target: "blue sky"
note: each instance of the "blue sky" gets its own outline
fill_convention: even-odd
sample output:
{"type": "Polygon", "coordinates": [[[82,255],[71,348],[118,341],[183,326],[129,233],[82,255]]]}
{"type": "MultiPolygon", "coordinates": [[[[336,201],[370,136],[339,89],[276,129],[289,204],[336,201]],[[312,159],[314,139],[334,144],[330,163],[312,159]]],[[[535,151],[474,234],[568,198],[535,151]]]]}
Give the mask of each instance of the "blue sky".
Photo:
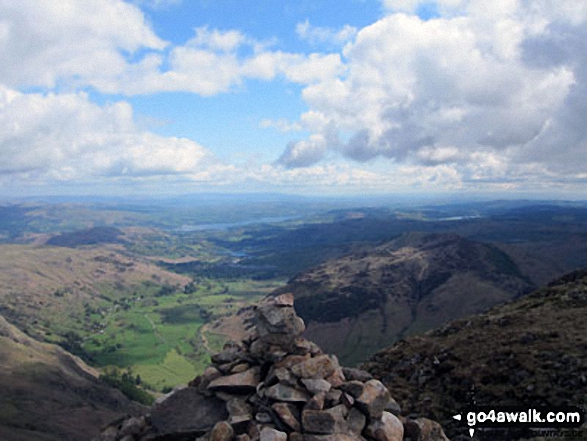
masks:
{"type": "Polygon", "coordinates": [[[310,194],[448,194],[585,198],[587,136],[587,3],[546,0],[443,0],[249,1],[223,0],[61,0],[57,1],[5,0],[0,3],[0,195],[69,194],[176,194],[202,192],[276,192],[310,194]]]}

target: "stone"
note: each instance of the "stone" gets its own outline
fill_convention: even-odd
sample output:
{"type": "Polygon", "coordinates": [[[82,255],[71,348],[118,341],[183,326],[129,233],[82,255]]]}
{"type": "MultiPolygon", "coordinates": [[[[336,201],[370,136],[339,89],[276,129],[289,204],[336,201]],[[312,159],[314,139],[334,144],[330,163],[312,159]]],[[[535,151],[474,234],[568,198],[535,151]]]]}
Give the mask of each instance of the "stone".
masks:
{"type": "Polygon", "coordinates": [[[325,396],[325,405],[328,407],[333,407],[341,403],[342,391],[338,389],[331,389],[325,396]]]}
{"type": "Polygon", "coordinates": [[[120,438],[120,441],[135,441],[135,437],[132,435],[127,435],[122,438],[120,438]]]}
{"type": "Polygon", "coordinates": [[[275,297],[272,302],[277,306],[286,306],[293,307],[294,303],[294,295],[291,293],[285,293],[275,297]]]}
{"type": "Polygon", "coordinates": [[[322,392],[315,395],[308,401],[304,407],[304,410],[323,410],[325,403],[325,401],[326,393],[322,392]]]}
{"type": "Polygon", "coordinates": [[[355,398],[358,398],[363,392],[365,387],[364,383],[356,380],[351,380],[353,381],[348,381],[340,385],[340,389],[355,398]]]}
{"type": "Polygon", "coordinates": [[[387,388],[378,380],[369,380],[365,385],[364,389],[360,396],[356,397],[356,406],[372,419],[377,419],[381,418],[385,408],[389,402],[391,397],[387,388]]]}
{"type": "Polygon", "coordinates": [[[348,408],[349,408],[353,407],[355,399],[350,395],[346,393],[343,393],[341,396],[341,402],[348,408]]]}
{"type": "Polygon", "coordinates": [[[118,435],[118,436],[122,438],[128,435],[133,436],[140,434],[146,426],[145,417],[136,418],[138,417],[132,417],[123,422],[118,435]]]}
{"type": "Polygon", "coordinates": [[[210,430],[215,424],[228,418],[228,413],[224,402],[216,397],[208,397],[203,395],[196,388],[185,388],[176,392],[161,404],[152,408],[150,420],[154,433],[162,438],[166,435],[179,433],[194,438],[210,430]]]}
{"type": "Polygon", "coordinates": [[[323,353],[319,346],[313,342],[310,341],[302,337],[300,337],[294,341],[294,347],[293,351],[297,354],[303,355],[308,354],[315,356],[323,354],[323,353]]]}
{"type": "Polygon", "coordinates": [[[304,437],[304,441],[365,441],[365,438],[359,435],[338,433],[336,434],[323,435],[305,434],[304,437]]]}
{"type": "Polygon", "coordinates": [[[238,393],[245,393],[255,391],[257,386],[259,383],[259,377],[260,371],[259,367],[254,367],[244,372],[220,377],[210,382],[207,389],[214,391],[218,390],[222,391],[238,393]]]}
{"type": "Polygon", "coordinates": [[[440,424],[434,421],[424,418],[418,418],[414,420],[410,418],[403,423],[406,439],[408,437],[413,441],[449,441],[444,432],[440,424]]]}
{"type": "Polygon", "coordinates": [[[302,425],[305,432],[322,434],[343,433],[348,431],[348,426],[345,419],[345,414],[346,408],[343,406],[338,406],[335,408],[321,411],[305,410],[302,413],[302,425]]]}
{"type": "Polygon", "coordinates": [[[310,354],[306,354],[304,355],[289,355],[285,357],[281,360],[275,363],[274,367],[277,368],[282,368],[282,367],[286,368],[291,369],[293,366],[308,360],[311,358],[310,354]]]}
{"type": "Polygon", "coordinates": [[[266,342],[279,345],[291,345],[302,333],[306,329],[302,319],[296,315],[293,306],[278,306],[269,301],[258,306],[256,311],[257,325],[257,330],[260,340],[266,342]]]}
{"type": "Polygon", "coordinates": [[[93,441],[116,441],[118,437],[118,432],[117,428],[113,427],[107,427],[99,436],[93,439],[93,441]]]}
{"type": "Polygon", "coordinates": [[[309,392],[313,395],[315,395],[321,392],[327,392],[331,389],[332,385],[327,381],[323,379],[302,379],[301,381],[309,392]]]}
{"type": "Polygon", "coordinates": [[[285,385],[293,387],[297,385],[297,379],[288,369],[284,368],[277,368],[274,372],[275,377],[277,378],[279,382],[285,385]]]}
{"type": "Polygon", "coordinates": [[[354,380],[362,382],[366,382],[374,378],[369,372],[360,369],[354,368],[343,367],[342,369],[345,377],[349,382],[354,380]]]}
{"type": "Polygon", "coordinates": [[[326,380],[334,387],[338,387],[346,381],[341,368],[340,367],[336,369],[334,373],[327,377],[326,380]]]}
{"type": "Polygon", "coordinates": [[[210,437],[210,441],[231,441],[234,435],[234,431],[231,425],[227,421],[223,421],[216,424],[212,430],[210,437]]]}
{"type": "Polygon", "coordinates": [[[379,420],[374,420],[369,424],[368,424],[365,430],[365,434],[376,441],[403,441],[404,429],[402,422],[395,416],[388,412],[384,412],[379,420]]]}
{"type": "Polygon", "coordinates": [[[230,416],[228,421],[232,426],[244,423],[252,420],[252,409],[250,405],[244,400],[239,398],[232,398],[226,402],[227,409],[230,416]]]}
{"type": "Polygon", "coordinates": [[[350,432],[351,432],[357,435],[361,434],[365,427],[367,420],[366,416],[359,410],[353,407],[349,411],[347,418],[347,422],[350,432]]]}
{"type": "Polygon", "coordinates": [[[289,434],[288,441],[304,441],[304,435],[300,433],[294,432],[293,432],[289,434]]]}
{"type": "Polygon", "coordinates": [[[251,367],[246,363],[240,363],[235,365],[231,368],[230,372],[234,374],[237,373],[241,373],[246,371],[251,367]]]}
{"type": "Polygon", "coordinates": [[[309,359],[301,363],[299,363],[291,367],[291,370],[293,374],[300,378],[309,379],[324,379],[333,374],[338,367],[338,361],[334,356],[324,355],[320,355],[309,359]]]}
{"type": "Polygon", "coordinates": [[[301,432],[301,426],[299,420],[299,412],[296,407],[288,403],[274,403],[271,407],[275,412],[278,416],[280,420],[294,432],[301,432]]]}
{"type": "Polygon", "coordinates": [[[267,389],[265,395],[270,398],[277,401],[290,402],[307,402],[310,398],[305,392],[295,388],[278,383],[279,384],[274,385],[267,389]]]}
{"type": "Polygon", "coordinates": [[[251,441],[251,439],[249,435],[247,434],[242,434],[235,437],[235,441],[251,441]]]}
{"type": "Polygon", "coordinates": [[[285,433],[272,428],[271,428],[266,427],[261,430],[260,435],[260,441],[287,441],[287,434],[285,433]]]}
{"type": "Polygon", "coordinates": [[[231,347],[211,356],[211,360],[214,364],[218,365],[230,363],[241,359],[243,355],[239,348],[233,348],[231,347]]]}
{"type": "Polygon", "coordinates": [[[390,399],[389,403],[385,406],[385,411],[389,412],[395,415],[395,416],[399,416],[401,413],[401,408],[399,404],[392,398],[394,397],[390,397],[390,399]]]}
{"type": "Polygon", "coordinates": [[[268,424],[266,423],[271,423],[273,420],[270,414],[266,412],[257,412],[255,416],[255,420],[261,423],[268,424]]]}

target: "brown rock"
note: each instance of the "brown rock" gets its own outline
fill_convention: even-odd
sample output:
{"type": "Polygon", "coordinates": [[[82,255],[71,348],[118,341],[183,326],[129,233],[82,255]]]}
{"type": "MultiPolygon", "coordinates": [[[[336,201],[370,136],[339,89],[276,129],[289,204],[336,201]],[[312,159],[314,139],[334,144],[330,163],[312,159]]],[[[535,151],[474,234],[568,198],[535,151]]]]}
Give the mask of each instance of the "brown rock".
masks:
{"type": "Polygon", "coordinates": [[[327,392],[331,389],[332,385],[327,381],[323,379],[302,379],[301,381],[311,394],[315,395],[321,392],[327,392]]]}
{"type": "Polygon", "coordinates": [[[332,389],[326,394],[325,399],[325,405],[328,407],[333,407],[341,403],[342,391],[338,389],[332,389]]]}
{"type": "Polygon", "coordinates": [[[248,434],[242,434],[235,437],[235,441],[251,441],[251,439],[248,434]]]}
{"type": "Polygon", "coordinates": [[[266,427],[261,430],[260,437],[260,441],[287,441],[287,434],[285,433],[272,428],[271,428],[266,427]]]}
{"type": "Polygon", "coordinates": [[[333,356],[325,355],[321,355],[292,366],[291,369],[292,373],[300,378],[311,379],[325,379],[334,373],[338,367],[338,360],[333,356]]]}
{"type": "Polygon", "coordinates": [[[232,426],[245,423],[252,420],[252,409],[250,405],[243,399],[237,398],[232,398],[231,400],[227,401],[226,405],[228,412],[230,416],[228,421],[232,426]]]}
{"type": "Polygon", "coordinates": [[[210,441],[231,441],[234,435],[234,431],[231,425],[227,421],[223,421],[216,424],[212,430],[210,437],[210,441]]]}
{"type": "Polygon", "coordinates": [[[403,427],[404,425],[405,436],[410,438],[413,441],[449,441],[444,432],[440,424],[434,421],[424,418],[418,418],[414,420],[409,419],[404,422],[403,427]]]}
{"type": "Polygon", "coordinates": [[[388,412],[383,412],[381,419],[375,420],[368,424],[365,430],[365,434],[369,437],[373,438],[376,441],[403,441],[404,428],[400,420],[392,414],[388,412]]]}
{"type": "Polygon", "coordinates": [[[302,424],[305,432],[322,434],[343,433],[348,431],[348,426],[345,420],[346,408],[343,406],[337,406],[336,408],[321,411],[305,410],[302,413],[302,424]]]}
{"type": "Polygon", "coordinates": [[[329,376],[325,379],[334,387],[338,387],[346,381],[341,368],[339,366],[332,375],[329,376]]]}
{"type": "Polygon", "coordinates": [[[285,293],[278,296],[277,296],[273,299],[273,303],[277,306],[288,306],[293,307],[294,303],[294,295],[291,293],[285,293]]]}
{"type": "Polygon", "coordinates": [[[365,427],[367,419],[365,415],[361,411],[356,408],[350,408],[347,418],[347,422],[350,432],[356,435],[360,435],[365,427]]]}
{"type": "Polygon", "coordinates": [[[356,406],[372,419],[380,419],[385,408],[390,400],[390,394],[386,387],[378,380],[369,380],[365,385],[363,392],[356,399],[356,406]]]}
{"type": "Polygon", "coordinates": [[[326,393],[322,392],[321,392],[312,397],[307,403],[304,407],[304,410],[321,410],[324,408],[325,402],[326,393]]]}
{"type": "Polygon", "coordinates": [[[281,421],[292,430],[295,432],[301,432],[301,426],[299,420],[299,412],[296,407],[290,404],[286,403],[273,403],[272,408],[277,414],[281,421]]]}
{"type": "Polygon", "coordinates": [[[277,401],[292,402],[307,402],[310,398],[305,392],[295,388],[278,383],[275,385],[267,389],[265,395],[270,398],[277,401]]]}
{"type": "Polygon", "coordinates": [[[207,397],[203,395],[194,388],[185,388],[176,392],[161,404],[152,408],[151,413],[150,421],[153,428],[153,432],[159,436],[163,437],[169,434],[183,434],[194,438],[204,433],[212,428],[217,422],[226,420],[228,413],[224,402],[214,397],[207,397]]]}
{"type": "Polygon", "coordinates": [[[305,434],[304,437],[304,441],[365,441],[365,438],[359,435],[338,433],[336,434],[323,435],[305,434]]]}
{"type": "Polygon", "coordinates": [[[351,395],[352,397],[357,398],[362,394],[365,388],[365,383],[355,380],[352,381],[348,381],[340,385],[340,389],[345,392],[351,395]]]}
{"type": "Polygon", "coordinates": [[[260,340],[270,343],[280,345],[291,345],[301,334],[306,329],[303,320],[297,316],[292,306],[278,306],[271,302],[265,302],[258,306],[256,314],[257,322],[257,330],[260,340]]]}
{"type": "Polygon", "coordinates": [[[310,354],[303,355],[289,355],[285,357],[281,360],[275,363],[274,368],[280,368],[282,367],[290,369],[293,366],[308,360],[311,358],[310,354]]]}
{"type": "Polygon", "coordinates": [[[245,393],[254,391],[259,383],[259,375],[260,371],[259,367],[254,367],[244,372],[221,377],[218,378],[210,382],[207,389],[214,391],[218,390],[223,391],[239,393],[245,393]]]}
{"type": "Polygon", "coordinates": [[[146,426],[146,422],[144,417],[137,418],[135,417],[131,417],[124,422],[121,427],[118,436],[122,438],[129,435],[134,436],[140,434],[146,426]]]}
{"type": "Polygon", "coordinates": [[[343,367],[343,373],[346,379],[350,381],[356,380],[362,382],[366,382],[374,378],[369,372],[359,369],[353,368],[343,367]]]}

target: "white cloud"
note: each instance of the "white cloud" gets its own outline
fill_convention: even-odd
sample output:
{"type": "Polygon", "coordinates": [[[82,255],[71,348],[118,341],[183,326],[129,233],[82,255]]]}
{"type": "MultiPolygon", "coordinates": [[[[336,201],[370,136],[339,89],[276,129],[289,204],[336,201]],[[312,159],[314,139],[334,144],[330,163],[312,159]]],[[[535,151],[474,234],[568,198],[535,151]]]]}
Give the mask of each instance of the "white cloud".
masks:
{"type": "Polygon", "coordinates": [[[576,159],[587,155],[587,43],[587,8],[580,2],[569,2],[559,8],[560,2],[504,0],[496,2],[445,0],[436,2],[442,17],[424,20],[413,14],[424,1],[390,0],[384,2],[391,12],[375,23],[358,31],[354,41],[344,47],[345,73],[307,86],[302,94],[313,115],[322,115],[310,138],[288,145],[280,160],[290,167],[311,165],[326,157],[329,150],[359,161],[365,161],[384,156],[403,166],[413,166],[428,170],[445,166],[469,185],[486,181],[523,181],[524,177],[533,182],[540,175],[549,180],[578,176],[585,171],[584,161],[576,159]],[[333,131],[346,134],[346,143],[331,135],[335,142],[315,142],[333,131]]]}
{"type": "Polygon", "coordinates": [[[88,2],[76,0],[61,0],[57,2],[28,0],[10,1],[0,1],[0,82],[12,87],[27,86],[42,86],[51,88],[63,81],[85,84],[91,84],[123,73],[129,65],[121,50],[132,53],[144,48],[162,50],[167,44],[156,36],[137,7],[119,0],[105,0],[98,2],[88,2]]]}
{"type": "Polygon", "coordinates": [[[356,35],[357,31],[355,27],[348,25],[343,26],[341,29],[335,29],[328,27],[312,26],[307,18],[305,21],[297,24],[296,29],[297,35],[303,40],[307,41],[312,45],[325,45],[333,47],[338,47],[342,46],[352,39],[356,35]]]}
{"type": "Polygon", "coordinates": [[[19,179],[84,181],[99,177],[139,177],[169,175],[184,176],[196,176],[201,173],[221,170],[225,167],[218,162],[208,150],[191,140],[171,137],[164,137],[137,129],[130,105],[124,102],[113,103],[102,107],[90,102],[86,94],[25,94],[0,86],[0,126],[4,128],[0,133],[0,175],[11,175],[19,179]]]}

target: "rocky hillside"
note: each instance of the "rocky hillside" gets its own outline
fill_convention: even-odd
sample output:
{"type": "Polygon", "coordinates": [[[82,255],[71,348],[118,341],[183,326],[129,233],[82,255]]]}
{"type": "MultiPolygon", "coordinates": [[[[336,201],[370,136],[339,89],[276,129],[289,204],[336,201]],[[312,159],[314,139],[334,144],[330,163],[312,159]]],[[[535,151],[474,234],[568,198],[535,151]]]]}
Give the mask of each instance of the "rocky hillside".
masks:
{"type": "Polygon", "coordinates": [[[530,291],[532,286],[509,257],[494,246],[468,240],[453,234],[433,234],[409,233],[383,245],[327,262],[295,277],[278,293],[292,292],[296,299],[296,309],[307,324],[306,337],[339,356],[344,363],[353,364],[364,360],[375,352],[408,335],[432,329],[454,319],[483,311],[530,291]]]}
{"type": "Polygon", "coordinates": [[[422,336],[414,336],[376,354],[364,367],[390,388],[406,413],[424,414],[441,422],[450,438],[459,433],[459,424],[450,417],[474,403],[481,405],[587,406],[587,280],[587,269],[564,277],[547,287],[505,305],[495,307],[487,313],[452,322],[422,336]]]}
{"type": "Polygon", "coordinates": [[[246,340],[225,345],[224,350],[212,357],[213,364],[185,388],[175,391],[155,404],[148,414],[112,423],[94,441],[399,441],[448,441],[438,423],[423,418],[413,419],[399,417],[400,409],[383,384],[364,371],[340,367],[336,356],[326,354],[315,344],[301,337],[305,323],[295,314],[291,293],[266,300],[255,309],[253,334],[246,340]]]}
{"type": "Polygon", "coordinates": [[[39,441],[86,440],[98,432],[104,424],[128,413],[136,413],[142,411],[142,406],[132,403],[119,392],[107,386],[97,379],[98,373],[78,359],[57,346],[38,342],[27,336],[0,316],[0,439],[4,441],[39,441]]]}

